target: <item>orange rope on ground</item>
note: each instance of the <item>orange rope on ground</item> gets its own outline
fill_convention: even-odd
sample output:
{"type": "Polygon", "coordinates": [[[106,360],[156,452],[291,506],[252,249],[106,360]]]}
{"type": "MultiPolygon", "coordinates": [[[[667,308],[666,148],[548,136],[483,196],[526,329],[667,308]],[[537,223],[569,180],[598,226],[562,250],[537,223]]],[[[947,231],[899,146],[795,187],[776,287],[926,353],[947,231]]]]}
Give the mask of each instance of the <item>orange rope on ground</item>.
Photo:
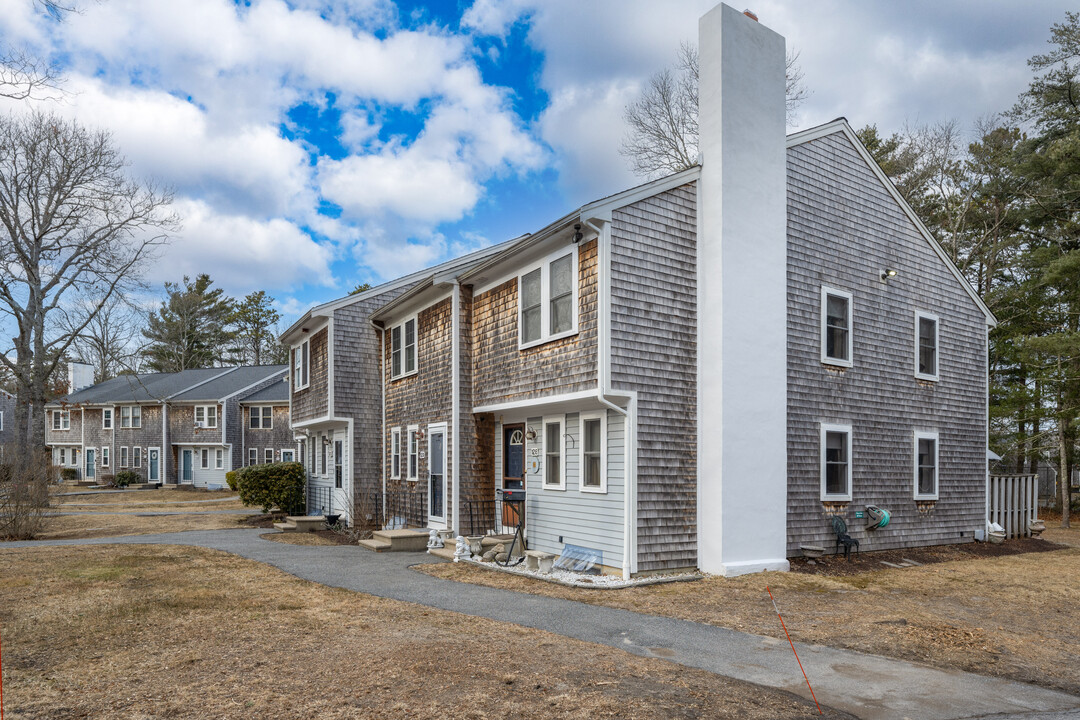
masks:
{"type": "Polygon", "coordinates": [[[783,629],[795,656],[811,694],[820,715],[824,715],[822,711],[810,684],[808,678],[795,650],[794,646],[774,599],[768,586],[765,587],[773,604],[777,615],[780,620],[783,629]]]}

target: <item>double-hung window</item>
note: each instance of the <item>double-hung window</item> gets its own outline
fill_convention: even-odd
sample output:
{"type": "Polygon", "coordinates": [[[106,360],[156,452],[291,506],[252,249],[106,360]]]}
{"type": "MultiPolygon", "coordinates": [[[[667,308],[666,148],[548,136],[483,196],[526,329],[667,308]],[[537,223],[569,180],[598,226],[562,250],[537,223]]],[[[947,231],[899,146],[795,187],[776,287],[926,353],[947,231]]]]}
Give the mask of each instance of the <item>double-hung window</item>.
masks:
{"type": "Polygon", "coordinates": [[[852,293],[822,286],[821,295],[821,363],[851,368],[853,351],[852,314],[852,293]]]}
{"type": "Polygon", "coordinates": [[[200,452],[200,467],[203,469],[209,469],[209,449],[203,447],[200,452]]]}
{"type": "Polygon", "coordinates": [[[935,315],[915,310],[915,377],[922,380],[935,381],[939,380],[938,369],[938,336],[939,318],[935,315]]]}
{"type": "Polygon", "coordinates": [[[250,416],[249,427],[252,429],[272,429],[272,407],[267,406],[265,407],[254,407],[250,408],[250,416]]]}
{"type": "Polygon", "coordinates": [[[938,439],[938,433],[915,431],[914,436],[914,500],[938,500],[938,468],[939,464],[938,439]]]}
{"type": "Polygon", "coordinates": [[[417,371],[417,318],[414,316],[391,328],[390,332],[391,346],[391,377],[394,379],[413,374],[417,371]]]}
{"type": "Polygon", "coordinates": [[[53,411],[53,415],[52,430],[70,430],[70,411],[53,411]]]}
{"type": "Polygon", "coordinates": [[[274,462],[274,450],[271,448],[264,448],[264,462],[269,464],[274,462]]]}
{"type": "Polygon", "coordinates": [[[580,455],[580,477],[581,491],[602,493],[606,492],[606,412],[585,414],[580,415],[581,432],[580,455]]]}
{"type": "Polygon", "coordinates": [[[210,405],[208,406],[196,406],[194,414],[194,423],[196,427],[209,428],[217,428],[217,405],[210,405]]]}
{"type": "Polygon", "coordinates": [[[307,464],[306,455],[306,440],[300,440],[298,444],[298,461],[302,466],[306,468],[307,464]]]}
{"type": "Polygon", "coordinates": [[[142,464],[142,447],[132,447],[132,457],[133,467],[137,468],[141,468],[142,464]]]}
{"type": "Polygon", "coordinates": [[[563,461],[565,456],[565,442],[563,430],[564,416],[551,416],[543,418],[542,447],[542,452],[544,459],[543,488],[549,490],[565,490],[565,465],[563,461]]]}
{"type": "Polygon", "coordinates": [[[578,311],[577,254],[574,249],[553,259],[547,259],[537,266],[530,268],[519,276],[518,290],[519,298],[519,347],[525,348],[577,333],[578,311]]]}
{"type": "Polygon", "coordinates": [[[256,448],[249,448],[248,453],[248,465],[251,466],[258,464],[258,452],[256,448]]]}
{"type": "Polygon", "coordinates": [[[102,429],[113,429],[113,409],[109,408],[104,408],[102,411],[102,429]]]}
{"type": "Polygon", "coordinates": [[[390,443],[391,457],[391,479],[400,479],[401,475],[401,427],[394,427],[391,431],[391,439],[390,443]]]}
{"type": "Polygon", "coordinates": [[[306,340],[292,349],[293,381],[293,391],[308,388],[309,380],[310,340],[306,340]]]}
{"type": "Polygon", "coordinates": [[[120,428],[141,428],[141,406],[126,406],[120,408],[120,428]]]}
{"type": "Polygon", "coordinates": [[[59,448],[58,457],[58,465],[63,466],[67,464],[66,457],[66,448],[59,448]]]}
{"type": "Polygon", "coordinates": [[[124,446],[119,447],[120,455],[119,465],[122,469],[128,467],[128,447],[124,446]]]}
{"type": "Polygon", "coordinates": [[[319,474],[325,477],[327,474],[327,469],[328,465],[327,460],[327,450],[329,443],[329,439],[325,436],[320,437],[320,459],[319,474]]]}
{"type": "Polygon", "coordinates": [[[820,424],[820,455],[821,501],[851,501],[852,463],[852,430],[850,425],[840,425],[820,424]]]}
{"type": "Polygon", "coordinates": [[[101,468],[109,467],[110,463],[110,447],[102,447],[100,456],[101,460],[101,468]]]}
{"type": "Polygon", "coordinates": [[[418,426],[409,426],[407,430],[408,453],[407,456],[407,480],[414,481],[418,479],[418,426]]]}
{"type": "Polygon", "coordinates": [[[215,469],[223,469],[224,465],[224,454],[223,449],[215,449],[215,469]]]}

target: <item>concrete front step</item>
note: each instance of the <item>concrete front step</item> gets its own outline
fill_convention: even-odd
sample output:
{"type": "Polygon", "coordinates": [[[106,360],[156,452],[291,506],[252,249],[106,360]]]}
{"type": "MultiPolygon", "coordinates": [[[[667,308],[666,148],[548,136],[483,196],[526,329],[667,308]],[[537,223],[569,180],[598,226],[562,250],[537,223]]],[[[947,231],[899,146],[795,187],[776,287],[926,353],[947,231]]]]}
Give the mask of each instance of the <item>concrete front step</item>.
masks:
{"type": "Polygon", "coordinates": [[[397,530],[382,530],[373,532],[373,539],[392,545],[390,551],[425,551],[429,540],[429,531],[425,529],[399,529],[397,530]]]}
{"type": "Polygon", "coordinates": [[[392,550],[392,543],[373,539],[365,539],[359,541],[359,545],[375,552],[386,552],[392,550]]]}
{"type": "Polygon", "coordinates": [[[453,561],[456,547],[456,543],[448,543],[442,548],[433,548],[428,550],[428,553],[434,556],[453,561]]]}

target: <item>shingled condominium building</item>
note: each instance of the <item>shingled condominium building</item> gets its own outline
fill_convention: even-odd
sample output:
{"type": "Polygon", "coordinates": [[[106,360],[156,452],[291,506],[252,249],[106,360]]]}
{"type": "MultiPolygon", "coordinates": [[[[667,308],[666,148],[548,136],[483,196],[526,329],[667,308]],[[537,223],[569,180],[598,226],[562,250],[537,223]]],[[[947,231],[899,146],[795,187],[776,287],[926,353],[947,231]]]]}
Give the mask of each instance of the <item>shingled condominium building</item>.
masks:
{"type": "Polygon", "coordinates": [[[136,472],[144,482],[192,484],[201,487],[225,486],[225,472],[247,464],[295,459],[295,449],[288,421],[287,366],[259,366],[197,369],[174,373],[124,375],[75,392],[46,405],[46,442],[57,466],[75,468],[82,480],[102,480],[124,469],[136,472]]]}
{"type": "Polygon", "coordinates": [[[727,575],[786,567],[805,545],[834,548],[833,517],[842,517],[864,550],[968,542],[986,526],[987,331],[994,318],[842,119],[785,137],[785,40],[731,7],[719,6],[700,22],[700,166],[587,204],[532,235],[310,310],[282,336],[292,349],[291,415],[298,439],[319,451],[307,455],[310,488],[329,488],[337,512],[369,512],[359,499],[376,497],[383,519],[466,534],[498,529],[507,516],[493,503],[499,489],[524,489],[528,546],[558,554],[572,545],[591,553],[607,571],[629,575],[694,567],[727,575]],[[860,519],[870,504],[890,511],[889,525],[869,531],[860,519]]]}

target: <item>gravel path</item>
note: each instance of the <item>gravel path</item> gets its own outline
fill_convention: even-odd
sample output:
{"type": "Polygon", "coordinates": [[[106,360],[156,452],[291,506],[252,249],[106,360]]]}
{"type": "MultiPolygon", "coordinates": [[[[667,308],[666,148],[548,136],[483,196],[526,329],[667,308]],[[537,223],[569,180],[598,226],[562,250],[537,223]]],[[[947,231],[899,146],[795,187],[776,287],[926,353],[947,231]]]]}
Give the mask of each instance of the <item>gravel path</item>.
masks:
{"type": "MultiPolygon", "coordinates": [[[[409,566],[436,560],[423,553],[374,553],[355,546],[300,546],[266,541],[259,537],[266,530],[247,530],[201,531],[83,540],[4,543],[0,549],[46,545],[93,544],[168,544],[193,545],[226,551],[273,566],[301,578],[327,585],[531,627],[645,656],[650,656],[810,697],[787,642],[703,624],[641,614],[558,599],[448,581],[408,570],[409,566]]],[[[1080,698],[1035,686],[821,646],[795,644],[819,702],[870,720],[971,718],[1080,720],[1080,698]]]]}

